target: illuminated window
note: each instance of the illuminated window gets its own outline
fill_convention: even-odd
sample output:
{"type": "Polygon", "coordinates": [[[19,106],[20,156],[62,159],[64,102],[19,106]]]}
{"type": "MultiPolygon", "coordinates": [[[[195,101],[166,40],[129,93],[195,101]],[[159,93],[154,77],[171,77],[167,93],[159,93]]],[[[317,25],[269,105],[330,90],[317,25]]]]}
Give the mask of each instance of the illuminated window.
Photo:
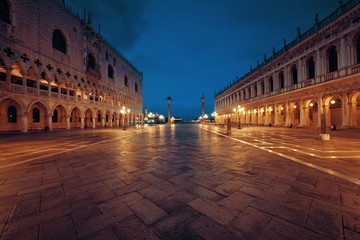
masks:
{"type": "Polygon", "coordinates": [[[17,121],[17,111],[15,107],[13,106],[9,106],[8,108],[7,115],[8,119],[8,123],[16,123],[17,121]]]}
{"type": "Polygon", "coordinates": [[[57,50],[66,54],[66,41],[63,35],[60,31],[60,30],[57,29],[53,31],[52,42],[52,47],[57,50]]]}
{"type": "Polygon", "coordinates": [[[5,0],[0,0],[0,20],[10,24],[10,10],[8,2],[5,0]]]}

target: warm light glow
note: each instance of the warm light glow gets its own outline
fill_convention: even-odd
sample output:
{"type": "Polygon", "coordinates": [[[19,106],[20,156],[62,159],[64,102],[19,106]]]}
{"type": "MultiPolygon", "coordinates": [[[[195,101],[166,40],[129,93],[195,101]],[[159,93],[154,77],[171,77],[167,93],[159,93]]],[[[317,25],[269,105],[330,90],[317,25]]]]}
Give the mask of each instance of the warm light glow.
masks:
{"type": "Polygon", "coordinates": [[[292,107],[295,109],[298,107],[295,105],[292,107]]]}
{"type": "Polygon", "coordinates": [[[271,107],[269,107],[269,111],[273,111],[273,108],[271,107]]]}
{"type": "Polygon", "coordinates": [[[311,106],[309,107],[313,107],[314,104],[312,103],[308,104],[311,106]]]}
{"type": "Polygon", "coordinates": [[[330,104],[331,102],[331,104],[335,104],[335,100],[331,100],[330,104]]]}
{"type": "Polygon", "coordinates": [[[283,110],[283,107],[281,106],[280,110],[283,110]]]}
{"type": "Polygon", "coordinates": [[[262,108],[261,111],[262,113],[266,111],[262,108]]]}

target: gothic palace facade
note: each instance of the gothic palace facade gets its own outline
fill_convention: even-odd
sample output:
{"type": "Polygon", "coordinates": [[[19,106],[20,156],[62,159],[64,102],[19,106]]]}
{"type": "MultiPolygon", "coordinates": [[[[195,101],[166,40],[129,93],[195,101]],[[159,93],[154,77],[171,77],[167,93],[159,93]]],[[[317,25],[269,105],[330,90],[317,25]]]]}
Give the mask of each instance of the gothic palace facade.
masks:
{"type": "Polygon", "coordinates": [[[92,25],[91,14],[84,13],[83,18],[76,14],[60,0],[0,0],[0,131],[20,131],[86,128],[127,126],[142,120],[142,87],[143,75],[96,32],[92,25]]]}
{"type": "Polygon", "coordinates": [[[232,122],[243,124],[282,126],[308,127],[320,128],[321,118],[325,120],[327,128],[360,128],[360,0],[351,0],[344,4],[339,0],[339,9],[320,22],[316,17],[314,26],[302,35],[299,29],[297,39],[287,45],[284,41],[284,47],[276,53],[273,49],[273,55],[269,58],[264,57],[264,62],[252,71],[215,94],[216,123],[222,123],[230,118],[232,122]]]}

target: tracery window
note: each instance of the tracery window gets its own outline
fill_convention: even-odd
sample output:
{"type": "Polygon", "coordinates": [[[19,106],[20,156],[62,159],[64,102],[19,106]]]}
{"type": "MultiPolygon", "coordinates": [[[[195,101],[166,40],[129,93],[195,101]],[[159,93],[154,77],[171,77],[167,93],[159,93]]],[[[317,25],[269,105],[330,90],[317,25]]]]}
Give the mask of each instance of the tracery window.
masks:
{"type": "Polygon", "coordinates": [[[61,32],[61,31],[57,29],[53,31],[52,42],[52,47],[57,50],[66,54],[66,42],[65,38],[61,32]]]}

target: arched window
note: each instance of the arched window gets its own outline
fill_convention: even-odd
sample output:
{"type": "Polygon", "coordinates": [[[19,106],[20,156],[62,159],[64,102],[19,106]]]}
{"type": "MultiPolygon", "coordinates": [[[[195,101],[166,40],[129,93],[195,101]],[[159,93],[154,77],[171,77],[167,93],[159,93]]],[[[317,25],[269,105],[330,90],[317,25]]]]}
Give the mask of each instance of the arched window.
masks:
{"type": "Polygon", "coordinates": [[[138,92],[138,85],[139,84],[135,83],[135,92],[138,92]]]}
{"type": "Polygon", "coordinates": [[[274,84],[273,77],[270,77],[269,82],[270,88],[270,92],[273,92],[274,90],[274,84]]]}
{"type": "Polygon", "coordinates": [[[254,86],[254,92],[253,96],[256,97],[257,95],[257,83],[255,83],[254,86]]]}
{"type": "Polygon", "coordinates": [[[108,77],[112,79],[114,78],[114,71],[112,66],[110,64],[108,67],[108,77]]]}
{"type": "Polygon", "coordinates": [[[357,64],[360,64],[360,35],[357,37],[356,46],[357,60],[357,64]]]}
{"type": "Polygon", "coordinates": [[[98,122],[101,122],[101,114],[99,112],[98,116],[98,120],[97,118],[98,122]]]}
{"type": "Polygon", "coordinates": [[[293,65],[291,69],[292,80],[292,84],[297,84],[298,81],[297,76],[298,78],[297,73],[298,75],[297,66],[295,65],[293,65]]]}
{"type": "Polygon", "coordinates": [[[124,77],[124,85],[127,86],[128,86],[128,78],[126,74],[124,77]]]}
{"type": "Polygon", "coordinates": [[[9,24],[10,24],[10,8],[8,3],[7,0],[0,0],[0,20],[5,22],[9,24]]]}
{"type": "Polygon", "coordinates": [[[329,49],[328,54],[328,60],[329,68],[329,72],[333,72],[338,70],[338,63],[337,54],[337,50],[335,46],[333,46],[329,49]]]}
{"type": "Polygon", "coordinates": [[[265,94],[265,88],[264,81],[261,81],[261,93],[262,95],[265,94]]]}
{"type": "Polygon", "coordinates": [[[283,72],[281,71],[279,74],[279,87],[280,89],[284,88],[285,84],[285,81],[283,72]]]}
{"type": "Polygon", "coordinates": [[[57,50],[66,54],[66,42],[65,38],[61,32],[61,31],[57,29],[53,31],[52,42],[52,47],[57,50]]]}
{"type": "Polygon", "coordinates": [[[308,60],[307,67],[308,75],[308,79],[312,79],[315,78],[315,64],[313,56],[312,58],[311,56],[308,60]]]}
{"type": "Polygon", "coordinates": [[[33,121],[34,123],[36,122],[40,122],[40,110],[38,108],[34,108],[32,114],[33,121]]]}
{"type": "Polygon", "coordinates": [[[52,120],[52,122],[58,122],[58,111],[55,109],[53,113],[52,120]]]}
{"type": "Polygon", "coordinates": [[[87,57],[87,67],[88,71],[90,69],[95,70],[95,60],[92,54],[90,52],[87,57]]]}
{"type": "Polygon", "coordinates": [[[17,112],[16,107],[12,106],[9,106],[7,112],[8,123],[16,123],[17,121],[17,112]]]}

